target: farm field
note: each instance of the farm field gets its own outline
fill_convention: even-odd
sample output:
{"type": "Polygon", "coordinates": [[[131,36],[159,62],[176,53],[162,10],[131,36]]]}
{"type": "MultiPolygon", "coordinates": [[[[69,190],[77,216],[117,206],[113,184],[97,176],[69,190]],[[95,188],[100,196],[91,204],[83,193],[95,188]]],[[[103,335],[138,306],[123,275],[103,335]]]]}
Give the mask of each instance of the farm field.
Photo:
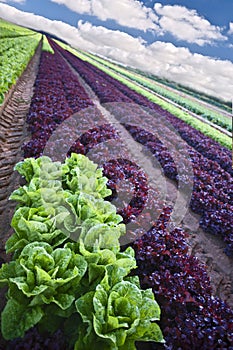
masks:
{"type": "MultiPolygon", "coordinates": [[[[1,325],[0,349],[66,349],[85,350],[97,347],[105,349],[157,349],[161,350],[194,349],[233,349],[233,175],[230,137],[185,112],[178,112],[174,106],[160,104],[158,100],[133,85],[134,80],[151,89],[151,81],[88,53],[73,50],[58,41],[4,22],[0,22],[4,32],[2,52],[0,123],[0,203],[1,243],[0,247],[1,325]]],[[[227,118],[214,115],[213,119],[222,121],[221,127],[230,130],[227,118]]],[[[196,108],[204,114],[205,107],[195,99],[196,108]]],[[[168,91],[164,85],[161,94],[168,91]]]]}

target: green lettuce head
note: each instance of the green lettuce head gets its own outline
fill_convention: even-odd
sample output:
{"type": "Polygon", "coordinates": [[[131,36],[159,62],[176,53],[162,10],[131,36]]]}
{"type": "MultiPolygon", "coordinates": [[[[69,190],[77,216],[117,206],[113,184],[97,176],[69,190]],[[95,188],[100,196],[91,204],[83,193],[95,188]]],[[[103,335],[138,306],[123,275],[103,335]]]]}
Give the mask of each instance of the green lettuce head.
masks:
{"type": "Polygon", "coordinates": [[[135,341],[147,341],[164,342],[162,333],[159,327],[155,321],[159,320],[160,316],[160,309],[151,290],[141,290],[139,284],[129,278],[127,281],[122,280],[111,287],[108,282],[108,278],[104,278],[102,282],[97,286],[95,291],[86,293],[76,301],[76,307],[82,318],[83,324],[78,331],[79,335],[75,346],[75,350],[88,350],[94,348],[97,350],[131,350],[136,349],[135,341]]]}
{"type": "Polygon", "coordinates": [[[8,301],[5,308],[2,313],[2,333],[5,339],[11,339],[23,336],[25,331],[40,321],[46,311],[46,307],[52,304],[56,305],[57,309],[66,310],[70,308],[75,299],[76,287],[86,272],[87,266],[85,259],[80,255],[75,253],[65,246],[64,248],[58,248],[54,250],[49,244],[42,242],[35,242],[27,245],[22,251],[18,259],[2,266],[0,270],[0,282],[8,284],[8,301]]]}

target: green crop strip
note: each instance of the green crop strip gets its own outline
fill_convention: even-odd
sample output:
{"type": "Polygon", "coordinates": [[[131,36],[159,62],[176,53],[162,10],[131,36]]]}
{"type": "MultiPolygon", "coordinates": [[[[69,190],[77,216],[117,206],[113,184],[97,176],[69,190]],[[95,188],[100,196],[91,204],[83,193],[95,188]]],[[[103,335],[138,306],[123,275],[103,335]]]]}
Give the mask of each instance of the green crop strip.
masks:
{"type": "Polygon", "coordinates": [[[43,40],[42,51],[48,52],[54,54],[54,50],[53,50],[48,41],[46,36],[44,34],[43,36],[43,40]]]}
{"type": "Polygon", "coordinates": [[[16,25],[12,23],[10,23],[1,19],[0,20],[0,39],[5,38],[16,37],[21,36],[32,35],[36,34],[36,33],[29,29],[22,27],[16,25]]]}
{"type": "Polygon", "coordinates": [[[37,34],[32,36],[25,36],[14,38],[5,39],[1,39],[1,46],[0,50],[1,55],[0,84],[0,106],[3,102],[6,94],[11,87],[11,86],[15,84],[18,78],[23,72],[32,56],[33,56],[41,38],[41,34],[37,34]]]}

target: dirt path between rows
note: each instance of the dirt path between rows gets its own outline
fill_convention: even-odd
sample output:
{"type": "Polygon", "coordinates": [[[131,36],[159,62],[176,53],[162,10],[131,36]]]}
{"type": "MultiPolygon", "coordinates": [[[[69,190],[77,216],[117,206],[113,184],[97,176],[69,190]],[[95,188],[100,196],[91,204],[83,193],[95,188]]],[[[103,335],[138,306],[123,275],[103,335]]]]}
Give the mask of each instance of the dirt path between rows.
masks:
{"type": "Polygon", "coordinates": [[[28,136],[26,125],[26,118],[30,105],[33,92],[33,86],[37,75],[41,52],[41,43],[40,43],[34,55],[28,64],[26,69],[16,83],[9,92],[4,103],[0,108],[0,182],[0,220],[1,224],[0,239],[0,259],[6,259],[4,246],[5,242],[11,233],[10,224],[15,204],[9,201],[8,199],[13,190],[18,187],[20,180],[20,176],[13,170],[16,163],[23,159],[21,147],[26,140],[28,136]]]}
{"type": "MultiPolygon", "coordinates": [[[[188,209],[180,225],[180,227],[190,234],[188,240],[190,254],[196,256],[207,268],[213,290],[213,295],[217,296],[228,303],[233,308],[233,258],[228,257],[224,252],[225,245],[223,241],[219,238],[203,231],[199,224],[200,216],[188,209]]],[[[116,128],[122,140],[122,147],[126,147],[127,151],[133,157],[129,160],[135,161],[148,174],[149,182],[152,186],[157,186],[158,184],[157,180],[159,175],[158,170],[144,151],[143,146],[136,142],[129,133],[109,111],[101,105],[98,98],[91,88],[72,67],[67,60],[63,57],[77,76],[81,84],[98,109],[99,109],[105,118],[116,128]]],[[[166,204],[174,205],[177,195],[177,186],[174,182],[166,178],[167,193],[169,194],[169,198],[166,198],[166,204]]]]}
{"type": "MultiPolygon", "coordinates": [[[[14,171],[15,164],[23,159],[23,154],[21,149],[22,145],[29,137],[26,124],[26,118],[30,105],[33,94],[33,88],[39,65],[42,45],[40,43],[34,55],[28,64],[24,72],[9,92],[4,103],[0,108],[0,221],[1,225],[0,232],[0,262],[9,261],[10,256],[5,254],[5,241],[9,238],[13,231],[10,226],[10,224],[16,204],[8,200],[9,197],[13,190],[20,186],[21,179],[20,175],[14,171]]],[[[7,288],[2,288],[0,291],[0,311],[2,310],[6,302],[5,293],[7,288]]],[[[6,349],[6,342],[0,335],[0,349],[6,349]]]]}

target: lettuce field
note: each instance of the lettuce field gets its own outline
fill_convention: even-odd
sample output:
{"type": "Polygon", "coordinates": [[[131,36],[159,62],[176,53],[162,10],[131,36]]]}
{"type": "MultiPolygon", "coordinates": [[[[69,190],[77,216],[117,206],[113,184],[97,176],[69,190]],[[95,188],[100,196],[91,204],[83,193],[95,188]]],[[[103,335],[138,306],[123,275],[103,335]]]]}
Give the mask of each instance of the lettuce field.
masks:
{"type": "Polygon", "coordinates": [[[169,89],[162,80],[158,83],[149,77],[89,53],[74,49],[60,41],[0,20],[0,60],[0,219],[1,224],[0,265],[1,321],[0,350],[34,349],[79,350],[100,349],[109,350],[152,349],[165,350],[226,349],[233,350],[233,170],[232,165],[231,116],[223,102],[192,95],[187,89],[169,89]]]}

